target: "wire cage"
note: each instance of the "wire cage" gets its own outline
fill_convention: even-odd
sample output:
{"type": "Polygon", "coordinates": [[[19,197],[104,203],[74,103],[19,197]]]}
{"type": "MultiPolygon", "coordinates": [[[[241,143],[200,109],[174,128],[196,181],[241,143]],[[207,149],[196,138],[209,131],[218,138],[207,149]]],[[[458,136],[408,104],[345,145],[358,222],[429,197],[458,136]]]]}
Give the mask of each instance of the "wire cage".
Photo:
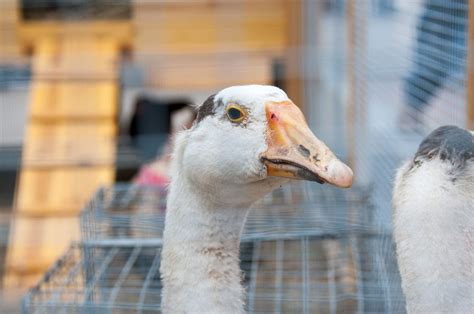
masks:
{"type": "Polygon", "coordinates": [[[166,205],[166,189],[157,187],[132,185],[126,184],[119,184],[109,188],[102,188],[98,190],[96,194],[81,213],[81,230],[82,240],[87,243],[100,242],[101,244],[105,241],[112,240],[115,244],[118,241],[126,242],[131,240],[136,241],[157,240],[161,239],[164,226],[164,222],[166,205]]]}
{"type": "MultiPolygon", "coordinates": [[[[310,313],[341,312],[374,313],[403,312],[404,305],[390,232],[377,221],[369,196],[370,188],[357,188],[345,191],[308,183],[299,183],[289,185],[270,194],[252,209],[243,232],[240,257],[247,294],[246,310],[252,313],[275,312],[299,312],[310,313]]],[[[127,185],[119,185],[108,189],[101,189],[83,212],[81,220],[83,242],[72,247],[66,255],[58,261],[44,278],[23,300],[23,313],[139,312],[159,312],[161,287],[159,272],[161,237],[164,224],[164,213],[159,205],[166,196],[164,190],[127,185]]]]}
{"type": "MultiPolygon", "coordinates": [[[[289,184],[271,193],[255,205],[249,215],[242,235],[242,239],[271,239],[305,235],[334,235],[358,232],[377,233],[390,232],[383,229],[373,216],[373,210],[369,198],[372,187],[368,186],[360,186],[346,191],[328,186],[322,187],[316,184],[306,182],[289,184]]],[[[161,239],[163,230],[166,204],[166,192],[163,188],[145,187],[136,185],[120,184],[110,188],[103,188],[99,190],[81,214],[81,229],[83,241],[92,243],[104,241],[127,241],[131,239],[141,241],[161,239]]]]}
{"type": "MultiPolygon", "coordinates": [[[[288,239],[243,241],[241,251],[241,267],[244,273],[244,282],[247,292],[246,310],[250,313],[280,312],[305,313],[400,313],[404,311],[404,302],[393,256],[386,253],[393,249],[389,236],[345,235],[340,237],[304,236],[288,239]]],[[[24,313],[148,313],[160,311],[161,284],[159,275],[160,255],[160,245],[156,244],[112,245],[88,247],[84,245],[75,245],[60,259],[37,286],[24,297],[22,309],[24,313]]]]}

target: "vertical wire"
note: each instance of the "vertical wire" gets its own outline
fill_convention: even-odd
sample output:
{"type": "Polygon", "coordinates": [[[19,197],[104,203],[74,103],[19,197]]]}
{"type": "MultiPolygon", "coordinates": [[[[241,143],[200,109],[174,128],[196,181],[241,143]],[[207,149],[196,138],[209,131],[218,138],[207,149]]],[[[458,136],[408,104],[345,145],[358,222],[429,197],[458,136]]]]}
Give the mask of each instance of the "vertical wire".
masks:
{"type": "Polygon", "coordinates": [[[276,267],[275,280],[275,306],[274,313],[281,313],[282,300],[283,296],[283,272],[284,262],[283,260],[285,255],[284,252],[284,240],[278,240],[276,243],[276,258],[275,263],[276,267]]]}
{"type": "Polygon", "coordinates": [[[255,241],[253,249],[252,257],[251,270],[249,287],[248,294],[248,313],[253,313],[254,311],[256,294],[257,278],[261,252],[261,242],[259,241],[255,241]]]}
{"type": "Polygon", "coordinates": [[[309,313],[309,293],[310,285],[308,263],[308,239],[306,236],[301,239],[302,262],[302,286],[303,294],[302,298],[303,306],[303,313],[305,314],[309,313]]]}
{"type": "Polygon", "coordinates": [[[364,294],[364,280],[360,264],[359,248],[356,237],[351,236],[349,239],[351,250],[352,261],[355,267],[356,272],[355,277],[356,275],[356,285],[357,293],[356,291],[357,299],[357,314],[363,314],[365,310],[365,306],[364,301],[365,303],[364,294]]]}
{"type": "Polygon", "coordinates": [[[468,19],[467,54],[466,89],[467,96],[466,103],[466,127],[471,130],[474,130],[474,0],[468,0],[468,19]]]}

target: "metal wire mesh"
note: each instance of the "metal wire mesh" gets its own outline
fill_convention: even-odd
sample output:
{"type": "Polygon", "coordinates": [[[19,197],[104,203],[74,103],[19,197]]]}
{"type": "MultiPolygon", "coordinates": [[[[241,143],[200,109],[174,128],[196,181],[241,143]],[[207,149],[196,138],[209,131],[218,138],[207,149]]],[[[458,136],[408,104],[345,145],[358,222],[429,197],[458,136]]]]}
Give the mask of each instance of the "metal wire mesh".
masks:
{"type": "MultiPolygon", "coordinates": [[[[345,123],[348,128],[348,155],[356,175],[356,181],[373,184],[372,197],[377,221],[391,229],[391,193],[396,170],[404,160],[412,157],[423,137],[439,126],[450,124],[466,127],[466,104],[467,0],[415,0],[406,2],[391,2],[395,9],[381,13],[374,8],[380,1],[367,2],[347,1],[345,5],[345,15],[329,14],[324,17],[323,28],[329,30],[328,38],[323,37],[323,46],[337,33],[344,31],[348,42],[337,41],[323,58],[334,61],[333,50],[339,49],[345,53],[345,60],[326,65],[328,69],[322,74],[341,71],[341,63],[345,65],[348,94],[341,101],[346,104],[347,117],[340,115],[341,123],[345,123]],[[335,25],[345,25],[345,29],[335,25]]],[[[322,79],[340,81],[339,77],[333,78],[326,74],[322,79]]],[[[338,93],[341,89],[340,84],[336,83],[338,93]]],[[[340,137],[334,140],[340,143],[340,137]]]]}
{"type": "Polygon", "coordinates": [[[463,125],[465,121],[465,99],[467,39],[467,15],[468,3],[464,0],[454,0],[448,1],[430,0],[419,3],[421,7],[416,27],[416,37],[413,44],[412,55],[410,62],[411,67],[405,79],[405,91],[407,104],[418,111],[423,117],[428,127],[433,127],[440,123],[458,123],[463,125]]]}
{"type": "MultiPolygon", "coordinates": [[[[328,186],[323,187],[317,184],[309,183],[293,183],[275,191],[256,204],[250,213],[242,235],[242,239],[272,239],[306,235],[335,235],[360,232],[375,233],[380,232],[385,233],[389,230],[382,230],[372,217],[373,209],[370,205],[369,199],[370,187],[357,187],[350,190],[342,190],[328,186]]],[[[137,239],[146,240],[161,238],[164,225],[164,212],[166,205],[166,193],[165,189],[124,184],[117,185],[112,188],[101,189],[86,207],[81,216],[81,228],[83,242],[94,241],[137,239]]]]}
{"type": "Polygon", "coordinates": [[[104,188],[100,189],[81,214],[81,226],[82,240],[87,243],[97,241],[101,243],[105,241],[111,240],[115,241],[119,240],[124,241],[131,239],[144,241],[149,240],[155,241],[161,239],[164,226],[164,220],[165,216],[164,211],[166,207],[166,192],[163,188],[148,187],[124,184],[109,188],[104,188]]]}
{"type": "Polygon", "coordinates": [[[46,275],[39,285],[32,289],[23,300],[22,310],[26,313],[82,313],[125,312],[132,310],[143,312],[159,310],[160,286],[159,276],[160,248],[156,246],[145,247],[141,246],[99,246],[95,247],[75,245],[62,257],[46,275]]]}
{"type": "MultiPolygon", "coordinates": [[[[390,233],[374,220],[373,211],[369,197],[370,189],[358,188],[346,191],[305,183],[290,185],[271,194],[252,209],[242,236],[241,253],[241,262],[247,294],[247,310],[252,313],[275,312],[299,312],[310,313],[343,312],[360,313],[403,312],[404,305],[390,233]]],[[[159,275],[160,249],[164,218],[164,213],[159,207],[166,195],[162,190],[126,185],[121,185],[114,188],[100,190],[82,214],[83,243],[73,247],[23,300],[24,313],[131,312],[150,312],[159,311],[161,285],[159,275]]]]}
{"type": "Polygon", "coordinates": [[[365,72],[366,90],[364,101],[368,125],[377,128],[391,128],[411,121],[396,119],[399,111],[406,114],[407,118],[411,117],[417,125],[419,134],[425,135],[435,127],[444,124],[456,124],[461,126],[465,124],[466,103],[465,98],[466,81],[467,23],[467,0],[415,0],[404,5],[399,4],[396,12],[383,17],[374,16],[369,9],[358,5],[359,14],[358,19],[365,21],[365,28],[359,31],[365,34],[364,40],[356,40],[356,47],[363,47],[357,55],[358,59],[354,70],[360,74],[363,68],[365,72]]]}
{"type": "MultiPolygon", "coordinates": [[[[247,292],[247,311],[251,313],[279,313],[284,312],[317,313],[399,313],[404,311],[404,301],[401,293],[394,257],[386,253],[392,249],[390,238],[360,235],[336,237],[296,237],[292,239],[243,241],[241,251],[241,266],[244,272],[244,282],[247,292]]],[[[160,308],[160,298],[161,284],[159,276],[160,246],[136,243],[136,245],[75,246],[56,264],[39,285],[32,289],[23,300],[23,313],[101,313],[158,312],[160,308]]]]}
{"type": "MultiPolygon", "coordinates": [[[[252,312],[299,312],[324,313],[329,312],[390,313],[403,311],[403,301],[400,291],[393,282],[396,273],[390,273],[387,269],[394,269],[393,261],[374,247],[384,244],[385,239],[375,239],[359,237],[327,238],[302,237],[288,240],[243,242],[241,264],[245,274],[245,283],[248,292],[247,311],[252,312]]],[[[110,246],[87,248],[75,246],[61,259],[38,287],[32,290],[24,300],[23,311],[35,313],[69,312],[138,312],[159,311],[161,283],[158,275],[160,246],[137,246],[110,246]]]]}

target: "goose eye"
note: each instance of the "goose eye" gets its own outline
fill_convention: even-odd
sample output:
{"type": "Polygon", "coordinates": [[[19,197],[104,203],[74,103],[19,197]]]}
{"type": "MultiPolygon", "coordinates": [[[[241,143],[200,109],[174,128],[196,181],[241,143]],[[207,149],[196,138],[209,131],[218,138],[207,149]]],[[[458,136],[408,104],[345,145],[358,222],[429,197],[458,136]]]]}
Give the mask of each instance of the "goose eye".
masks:
{"type": "Polygon", "coordinates": [[[230,121],[235,122],[241,122],[244,118],[244,112],[239,108],[235,106],[231,106],[227,108],[227,115],[230,121]]]}

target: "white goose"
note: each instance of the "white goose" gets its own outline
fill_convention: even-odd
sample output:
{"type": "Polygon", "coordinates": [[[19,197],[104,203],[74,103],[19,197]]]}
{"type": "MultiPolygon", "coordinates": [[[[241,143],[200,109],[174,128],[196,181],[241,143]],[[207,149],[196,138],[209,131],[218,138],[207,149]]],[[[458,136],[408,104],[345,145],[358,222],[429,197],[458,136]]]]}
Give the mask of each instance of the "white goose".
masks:
{"type": "Polygon", "coordinates": [[[310,131],[301,112],[280,88],[269,86],[248,85],[228,88],[211,97],[199,108],[195,125],[190,129],[182,132],[176,139],[172,168],[172,178],[168,199],[163,245],[161,272],[163,285],[162,300],[162,310],[166,313],[244,313],[244,290],[241,284],[242,275],[239,266],[239,244],[241,232],[251,205],[267,193],[283,184],[290,178],[327,182],[340,187],[349,187],[352,183],[352,171],[344,164],[320,141],[310,131]]]}
{"type": "Polygon", "coordinates": [[[396,244],[397,256],[402,282],[402,286],[406,299],[408,313],[474,313],[474,133],[452,126],[444,126],[433,131],[421,144],[414,158],[404,164],[397,174],[393,196],[394,214],[394,236],[396,244]]]}

